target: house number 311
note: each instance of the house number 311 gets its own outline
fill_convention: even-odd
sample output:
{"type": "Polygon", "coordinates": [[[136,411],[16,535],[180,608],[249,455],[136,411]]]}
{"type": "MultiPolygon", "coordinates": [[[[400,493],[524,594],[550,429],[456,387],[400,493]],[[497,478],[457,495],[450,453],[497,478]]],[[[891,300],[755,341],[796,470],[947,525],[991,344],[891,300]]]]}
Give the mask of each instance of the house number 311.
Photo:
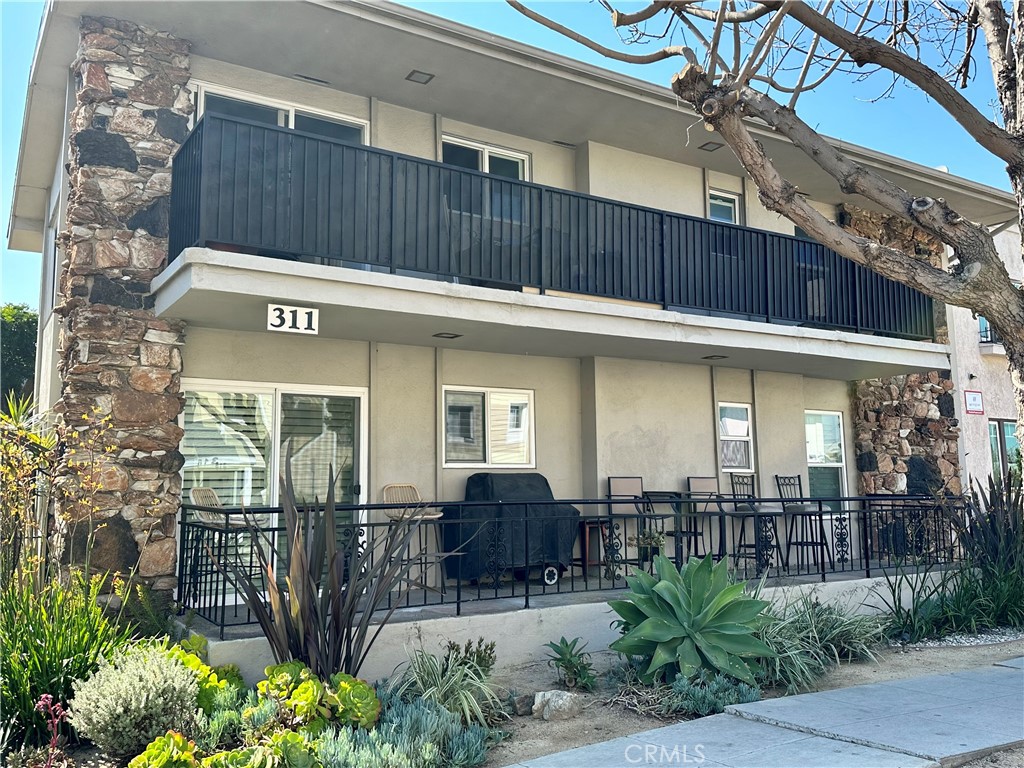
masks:
{"type": "Polygon", "coordinates": [[[272,331],[318,335],[318,328],[319,310],[314,308],[306,308],[272,304],[268,304],[267,321],[267,330],[272,331]]]}

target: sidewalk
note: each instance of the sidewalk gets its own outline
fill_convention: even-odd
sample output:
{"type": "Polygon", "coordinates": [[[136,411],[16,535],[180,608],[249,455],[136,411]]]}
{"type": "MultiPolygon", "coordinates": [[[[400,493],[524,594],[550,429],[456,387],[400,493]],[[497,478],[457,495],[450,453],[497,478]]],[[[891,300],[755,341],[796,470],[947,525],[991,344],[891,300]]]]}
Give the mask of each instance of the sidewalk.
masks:
{"type": "Polygon", "coordinates": [[[724,714],[681,723],[514,764],[514,768],[627,768],[639,765],[685,765],[712,768],[921,768],[954,766],[995,751],[1024,744],[1024,656],[989,667],[786,697],[730,707],[724,714]]]}

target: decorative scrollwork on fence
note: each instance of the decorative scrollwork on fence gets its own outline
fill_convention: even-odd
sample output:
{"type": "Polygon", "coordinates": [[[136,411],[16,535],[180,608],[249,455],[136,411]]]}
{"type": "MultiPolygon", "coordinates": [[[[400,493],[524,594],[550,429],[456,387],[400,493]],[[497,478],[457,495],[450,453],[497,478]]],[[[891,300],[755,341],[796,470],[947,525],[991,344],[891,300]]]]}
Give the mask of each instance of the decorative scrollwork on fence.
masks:
{"type": "Polygon", "coordinates": [[[610,522],[602,525],[602,535],[604,548],[605,578],[613,582],[623,577],[621,572],[623,564],[621,523],[616,522],[610,522]]]}
{"type": "Polygon", "coordinates": [[[840,513],[833,516],[834,535],[835,545],[835,554],[837,562],[844,565],[850,561],[851,551],[850,552],[849,523],[848,515],[845,513],[840,513]]]}

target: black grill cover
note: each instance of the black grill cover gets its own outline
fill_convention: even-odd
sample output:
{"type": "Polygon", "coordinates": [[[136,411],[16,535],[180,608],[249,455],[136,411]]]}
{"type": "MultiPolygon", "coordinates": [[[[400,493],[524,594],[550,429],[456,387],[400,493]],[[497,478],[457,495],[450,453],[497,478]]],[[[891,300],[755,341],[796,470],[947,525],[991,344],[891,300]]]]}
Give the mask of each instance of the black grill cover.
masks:
{"type": "Polygon", "coordinates": [[[579,511],[571,505],[555,503],[551,489],[545,477],[538,473],[477,473],[467,479],[465,501],[540,501],[536,504],[485,505],[469,507],[445,507],[442,512],[445,551],[458,553],[444,560],[448,578],[477,579],[486,576],[498,578],[509,568],[525,568],[552,565],[562,571],[570,566],[578,530],[579,511]],[[527,532],[529,536],[529,551],[527,551],[527,532]]]}

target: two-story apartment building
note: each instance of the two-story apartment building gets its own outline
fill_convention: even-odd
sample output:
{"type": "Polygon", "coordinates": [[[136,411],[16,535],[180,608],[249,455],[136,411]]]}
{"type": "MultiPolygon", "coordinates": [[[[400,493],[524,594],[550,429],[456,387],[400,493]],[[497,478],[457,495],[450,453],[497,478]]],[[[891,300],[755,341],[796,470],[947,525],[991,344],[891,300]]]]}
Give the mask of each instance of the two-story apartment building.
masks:
{"type": "MultiPolygon", "coordinates": [[[[12,247],[44,253],[37,398],[75,419],[92,410],[111,417],[116,450],[100,478],[108,535],[145,545],[141,573],[167,585],[175,563],[174,523],[179,501],[195,485],[214,487],[226,505],[273,505],[278,499],[277,475],[288,452],[300,493],[322,493],[328,464],[340,469],[343,500],[376,501],[385,483],[414,483],[426,499],[461,499],[468,475],[483,470],[541,472],[561,498],[602,497],[608,476],[640,475],[649,487],[680,488],[685,477],[754,473],[762,495],[775,495],[774,474],[801,475],[806,492],[823,496],[906,491],[912,456],[947,482],[958,466],[955,391],[967,384],[946,374],[858,386],[852,382],[952,368],[942,318],[927,297],[845,261],[764,209],[734,158],[716,135],[686,128],[697,119],[667,89],[398,6],[365,2],[223,3],[56,1],[46,11],[32,75],[9,236],[12,247]]],[[[1010,195],[946,173],[844,144],[856,159],[923,194],[941,196],[970,218],[995,225],[1016,215],[1010,195]]],[[[810,199],[831,217],[870,219],[784,141],[767,133],[761,137],[810,199]]]]}

